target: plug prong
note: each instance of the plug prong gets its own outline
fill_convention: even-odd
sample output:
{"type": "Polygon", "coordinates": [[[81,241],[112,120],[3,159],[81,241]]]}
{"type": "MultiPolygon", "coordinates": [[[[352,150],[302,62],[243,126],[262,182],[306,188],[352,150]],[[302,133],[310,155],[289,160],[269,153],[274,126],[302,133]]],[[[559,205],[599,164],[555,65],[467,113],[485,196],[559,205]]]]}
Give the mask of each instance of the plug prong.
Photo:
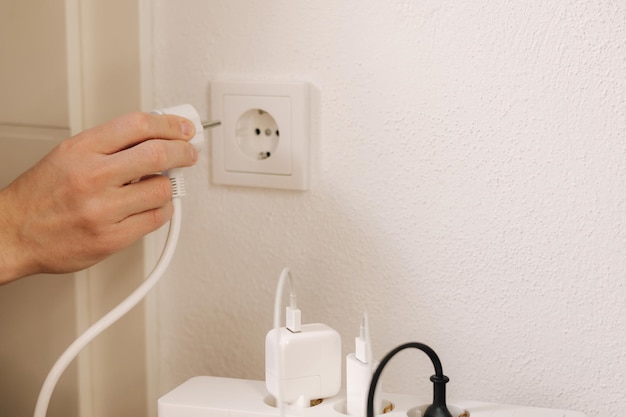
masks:
{"type": "Polygon", "coordinates": [[[221,121],[217,120],[215,121],[204,121],[203,120],[202,125],[204,129],[215,127],[220,125],[221,123],[221,121]]]}

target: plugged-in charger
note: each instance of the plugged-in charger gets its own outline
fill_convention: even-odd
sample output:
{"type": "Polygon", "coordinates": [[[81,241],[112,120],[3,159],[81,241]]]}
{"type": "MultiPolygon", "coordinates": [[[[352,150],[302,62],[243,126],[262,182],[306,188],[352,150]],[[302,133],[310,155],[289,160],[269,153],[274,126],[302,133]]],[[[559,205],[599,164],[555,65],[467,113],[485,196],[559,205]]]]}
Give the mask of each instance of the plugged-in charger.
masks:
{"type": "MultiPolygon", "coordinates": [[[[346,357],[346,411],[349,416],[362,417],[366,415],[367,402],[370,385],[375,368],[378,366],[378,362],[373,360],[373,356],[371,346],[368,315],[364,314],[360,327],[359,335],[355,339],[355,351],[346,357]]],[[[376,392],[374,402],[374,410],[375,414],[383,414],[383,409],[379,385],[376,392]]]]}
{"type": "Polygon", "coordinates": [[[300,325],[302,331],[295,333],[285,328],[273,329],[266,335],[266,385],[269,392],[274,396],[289,404],[296,403],[301,406],[308,407],[311,400],[327,398],[337,395],[341,387],[341,374],[342,360],[340,335],[335,330],[324,324],[317,323],[300,325]]]}
{"type": "Polygon", "coordinates": [[[341,388],[341,371],[342,365],[341,338],[338,332],[326,325],[319,323],[301,325],[301,312],[297,307],[293,281],[289,269],[285,268],[280,276],[275,299],[274,328],[266,334],[265,349],[266,389],[277,399],[279,409],[284,404],[296,404],[302,407],[309,407],[312,400],[324,399],[337,395],[341,388]],[[290,304],[286,309],[286,327],[280,327],[280,310],[283,287],[287,277],[291,285],[290,304]]]}

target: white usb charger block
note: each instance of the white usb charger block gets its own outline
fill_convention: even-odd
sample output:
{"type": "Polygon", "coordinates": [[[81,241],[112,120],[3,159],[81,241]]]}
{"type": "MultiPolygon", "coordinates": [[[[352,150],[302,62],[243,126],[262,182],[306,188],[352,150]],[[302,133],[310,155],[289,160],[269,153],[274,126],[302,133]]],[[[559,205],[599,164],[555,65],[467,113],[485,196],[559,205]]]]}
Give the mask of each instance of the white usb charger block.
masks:
{"type": "Polygon", "coordinates": [[[340,391],[342,362],[341,341],[339,333],[325,324],[316,323],[301,325],[300,332],[293,332],[283,327],[269,331],[266,337],[266,381],[267,389],[274,397],[281,398],[284,403],[297,403],[307,407],[311,400],[333,397],[340,391]]]}

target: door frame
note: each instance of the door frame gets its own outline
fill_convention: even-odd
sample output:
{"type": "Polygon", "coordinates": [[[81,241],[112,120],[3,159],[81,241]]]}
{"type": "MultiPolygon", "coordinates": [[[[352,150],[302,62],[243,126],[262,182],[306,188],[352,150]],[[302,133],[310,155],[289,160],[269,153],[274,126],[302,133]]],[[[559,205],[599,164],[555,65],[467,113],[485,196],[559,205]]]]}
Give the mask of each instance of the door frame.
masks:
{"type": "MultiPolygon", "coordinates": [[[[104,2],[97,0],[65,0],[68,90],[69,98],[69,125],[71,134],[75,134],[87,128],[104,122],[122,113],[139,110],[148,111],[153,107],[152,58],[152,5],[150,0],[115,0],[104,2]]],[[[78,358],[78,402],[81,417],[100,417],[123,414],[156,417],[157,383],[157,369],[153,366],[157,361],[157,328],[149,319],[157,309],[155,295],[150,297],[85,348],[78,358]],[[134,392],[128,393],[121,392],[120,376],[133,382],[134,392]]],[[[80,334],[141,283],[151,263],[153,251],[147,251],[143,242],[139,243],[93,267],[75,274],[76,314],[76,332],[80,334]]]]}

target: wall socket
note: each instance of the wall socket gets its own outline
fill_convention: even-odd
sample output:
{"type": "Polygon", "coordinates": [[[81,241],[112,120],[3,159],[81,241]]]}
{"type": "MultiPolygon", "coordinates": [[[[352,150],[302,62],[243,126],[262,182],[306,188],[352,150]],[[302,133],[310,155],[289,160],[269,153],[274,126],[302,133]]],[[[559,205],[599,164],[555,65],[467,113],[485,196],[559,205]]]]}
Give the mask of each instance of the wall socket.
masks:
{"type": "MultiPolygon", "coordinates": [[[[267,393],[264,381],[259,381],[205,376],[198,376],[189,380],[159,399],[158,404],[158,417],[276,417],[278,413],[274,398],[267,393]]],[[[582,413],[563,410],[497,404],[472,401],[448,401],[448,408],[454,417],[586,417],[582,413]]],[[[432,400],[432,391],[421,395],[381,393],[386,417],[421,417],[426,408],[432,400]]],[[[317,417],[347,417],[345,395],[341,394],[336,397],[325,399],[319,404],[308,408],[302,408],[290,405],[286,411],[286,416],[317,417]]]]}
{"type": "Polygon", "coordinates": [[[211,120],[221,120],[221,125],[212,130],[212,164],[213,182],[218,184],[301,190],[307,190],[309,185],[310,121],[309,86],[305,83],[276,84],[264,83],[226,82],[216,81],[211,84],[211,120]]]}

